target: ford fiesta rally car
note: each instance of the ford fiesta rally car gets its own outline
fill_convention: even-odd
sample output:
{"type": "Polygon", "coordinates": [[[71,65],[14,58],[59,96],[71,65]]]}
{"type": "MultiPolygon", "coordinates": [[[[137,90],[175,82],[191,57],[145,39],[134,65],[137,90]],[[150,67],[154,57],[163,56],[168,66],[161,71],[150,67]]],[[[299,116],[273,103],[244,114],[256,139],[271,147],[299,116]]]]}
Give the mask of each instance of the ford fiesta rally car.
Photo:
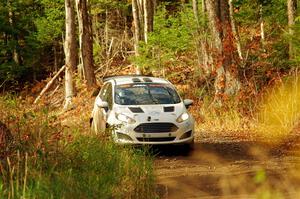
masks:
{"type": "Polygon", "coordinates": [[[168,81],[161,78],[142,76],[116,76],[104,78],[104,84],[96,98],[91,118],[91,127],[94,132],[99,133],[105,132],[107,127],[111,127],[111,131],[114,142],[121,144],[182,144],[190,146],[194,143],[194,119],[188,111],[188,107],[194,102],[188,99],[182,100],[178,94],[174,86],[168,81]]]}

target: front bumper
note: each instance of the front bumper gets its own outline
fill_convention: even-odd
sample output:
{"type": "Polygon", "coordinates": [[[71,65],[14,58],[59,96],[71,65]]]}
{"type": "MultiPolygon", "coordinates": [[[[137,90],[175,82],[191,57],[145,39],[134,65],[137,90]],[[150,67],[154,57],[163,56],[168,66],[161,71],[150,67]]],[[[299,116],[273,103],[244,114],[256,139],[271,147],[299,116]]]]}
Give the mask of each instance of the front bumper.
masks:
{"type": "MultiPolygon", "coordinates": [[[[132,125],[128,124],[124,124],[113,130],[113,137],[115,142],[119,144],[127,144],[142,145],[147,144],[152,145],[183,144],[188,144],[193,142],[194,138],[194,125],[193,121],[187,121],[180,123],[173,123],[176,127],[176,129],[169,132],[161,132],[159,128],[156,128],[152,131],[157,131],[152,133],[149,129],[145,132],[141,131],[137,132],[137,128],[138,124],[132,125]]],[[[166,124],[162,122],[161,124],[166,124]]],[[[146,124],[151,124],[150,122],[146,124]]]]}

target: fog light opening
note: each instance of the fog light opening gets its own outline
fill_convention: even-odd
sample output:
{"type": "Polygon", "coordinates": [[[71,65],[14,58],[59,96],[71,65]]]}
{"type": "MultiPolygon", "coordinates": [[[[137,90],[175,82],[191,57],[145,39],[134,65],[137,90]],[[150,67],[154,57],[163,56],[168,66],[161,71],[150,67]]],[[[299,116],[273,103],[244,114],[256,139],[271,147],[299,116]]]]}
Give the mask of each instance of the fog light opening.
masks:
{"type": "Polygon", "coordinates": [[[191,137],[192,133],[192,129],[191,131],[189,131],[183,134],[180,138],[181,139],[185,139],[191,137]]]}
{"type": "Polygon", "coordinates": [[[117,132],[117,135],[118,139],[129,141],[133,141],[133,140],[129,135],[117,132]]]}

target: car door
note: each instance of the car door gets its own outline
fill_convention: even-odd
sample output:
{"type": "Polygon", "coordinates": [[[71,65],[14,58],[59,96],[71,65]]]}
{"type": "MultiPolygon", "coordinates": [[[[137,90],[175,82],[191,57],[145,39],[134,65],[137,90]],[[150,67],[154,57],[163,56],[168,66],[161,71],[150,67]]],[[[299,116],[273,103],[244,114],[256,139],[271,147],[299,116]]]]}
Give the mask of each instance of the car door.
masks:
{"type": "Polygon", "coordinates": [[[96,133],[104,133],[106,129],[106,124],[107,118],[112,108],[112,87],[111,83],[105,83],[99,94],[96,98],[96,102],[95,102],[92,114],[92,119],[93,117],[92,124],[92,131],[96,133]],[[97,101],[103,102],[107,102],[108,106],[108,107],[103,108],[98,106],[97,103],[98,105],[97,101]]]}

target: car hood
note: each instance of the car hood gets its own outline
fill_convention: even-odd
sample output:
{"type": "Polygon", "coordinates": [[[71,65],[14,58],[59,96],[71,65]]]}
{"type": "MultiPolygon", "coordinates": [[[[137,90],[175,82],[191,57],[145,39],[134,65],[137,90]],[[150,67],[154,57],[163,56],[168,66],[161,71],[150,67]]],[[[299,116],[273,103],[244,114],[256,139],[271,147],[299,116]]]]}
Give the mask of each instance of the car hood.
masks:
{"type": "Polygon", "coordinates": [[[179,103],[177,104],[153,105],[149,105],[127,106],[118,106],[114,108],[115,113],[121,113],[130,117],[140,122],[175,122],[178,117],[183,113],[187,111],[183,103],[179,103]]]}

